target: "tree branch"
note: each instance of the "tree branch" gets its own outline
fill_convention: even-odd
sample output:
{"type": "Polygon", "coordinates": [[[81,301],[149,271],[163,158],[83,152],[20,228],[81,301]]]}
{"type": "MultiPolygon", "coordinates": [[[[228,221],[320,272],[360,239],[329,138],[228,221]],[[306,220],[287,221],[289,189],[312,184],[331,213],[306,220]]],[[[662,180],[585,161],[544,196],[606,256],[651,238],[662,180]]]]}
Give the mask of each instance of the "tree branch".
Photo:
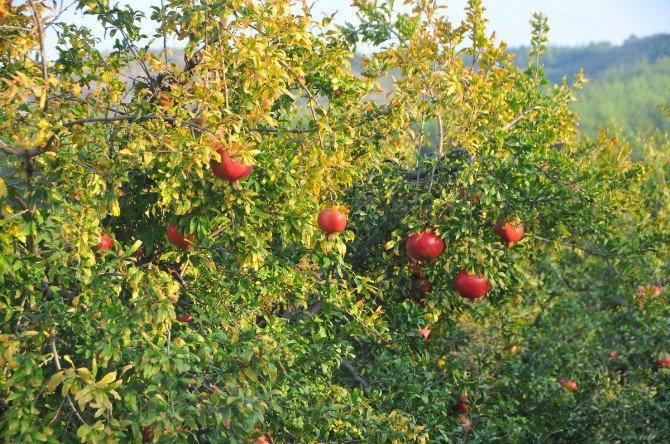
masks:
{"type": "Polygon", "coordinates": [[[365,379],[361,377],[357,370],[354,368],[352,364],[348,362],[345,358],[341,358],[341,362],[342,364],[359,384],[360,384],[362,389],[364,390],[368,388],[369,384],[365,379]]]}
{"type": "MultiPolygon", "coordinates": [[[[62,371],[59,355],[56,346],[56,342],[55,327],[52,327],[49,340],[52,353],[54,359],[54,363],[57,371],[62,371]]],[[[87,425],[86,421],[82,417],[74,405],[74,404],[69,395],[70,394],[66,394],[66,399],[70,407],[78,421],[83,425],[87,425]]]]}

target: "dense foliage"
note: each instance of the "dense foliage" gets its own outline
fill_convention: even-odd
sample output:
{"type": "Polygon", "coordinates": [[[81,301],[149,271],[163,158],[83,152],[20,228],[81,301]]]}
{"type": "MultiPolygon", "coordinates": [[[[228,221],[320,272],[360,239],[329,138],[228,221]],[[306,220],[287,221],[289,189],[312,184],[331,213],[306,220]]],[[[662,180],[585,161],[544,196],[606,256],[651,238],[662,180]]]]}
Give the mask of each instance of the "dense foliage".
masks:
{"type": "MultiPolygon", "coordinates": [[[[542,63],[548,26],[543,15],[535,15],[528,67],[520,71],[502,45],[490,37],[480,0],[469,0],[465,22],[451,24],[431,1],[416,0],[410,14],[394,14],[391,3],[357,0],[360,24],[335,28],[328,17],[316,22],[305,5],[284,0],[167,1],[153,12],[157,39],[176,40],[185,46],[183,64],[152,50],[139,29],[142,13],[98,0],[77,1],[81,13],[94,16],[116,41],[113,52],[102,55],[86,28],[61,22],[47,1],[33,0],[19,5],[2,3],[0,34],[0,210],[0,367],[0,433],[7,442],[447,442],[457,440],[613,439],[638,434],[637,419],[667,409],[667,370],[655,371],[670,346],[666,338],[668,254],[668,141],[659,133],[636,154],[607,134],[586,143],[576,143],[576,118],[569,108],[582,81],[548,87],[542,63]],[[454,278],[463,272],[485,278],[490,289],[479,301],[466,300],[454,288],[454,278]],[[433,237],[435,260],[413,261],[406,254],[406,239],[419,232],[433,237]],[[524,224],[525,237],[509,247],[493,229],[498,221],[524,224]],[[381,48],[364,59],[362,76],[354,73],[349,63],[361,41],[381,48]],[[46,32],[58,34],[57,59],[48,61],[44,46],[46,32]],[[382,104],[374,100],[381,79],[393,80],[393,90],[382,104]],[[621,423],[621,413],[633,403],[643,409],[621,423]],[[622,357],[610,364],[610,348],[622,357]],[[349,219],[343,232],[340,211],[349,219]]],[[[652,441],[669,429],[661,417],[639,436],[652,441]]]]}

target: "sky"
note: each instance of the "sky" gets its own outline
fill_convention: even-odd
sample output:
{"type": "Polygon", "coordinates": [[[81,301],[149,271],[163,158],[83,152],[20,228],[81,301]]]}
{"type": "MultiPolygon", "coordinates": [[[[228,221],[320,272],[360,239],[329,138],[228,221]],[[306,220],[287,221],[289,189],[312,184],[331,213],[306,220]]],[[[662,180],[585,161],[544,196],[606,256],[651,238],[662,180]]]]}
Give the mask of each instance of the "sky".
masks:
{"type": "MultiPolygon", "coordinates": [[[[661,33],[670,33],[670,0],[484,0],[485,15],[489,20],[489,31],[495,31],[499,40],[505,41],[511,46],[529,45],[530,33],[529,20],[534,12],[541,11],[548,16],[551,30],[549,34],[550,43],[554,46],[580,46],[595,42],[609,42],[615,44],[620,44],[632,35],[640,37],[661,33]]],[[[313,5],[313,13],[315,17],[336,12],[336,21],[341,23],[355,20],[355,14],[351,4],[352,0],[307,0],[313,5]]],[[[437,0],[446,7],[444,13],[455,22],[463,19],[466,0],[437,0]]],[[[94,19],[77,17],[71,9],[62,16],[64,21],[87,24],[95,31],[96,25],[94,19]]],[[[160,5],[160,0],[119,0],[121,4],[131,3],[134,8],[149,11],[151,5],[160,5]]],[[[105,49],[111,46],[108,42],[102,42],[100,48],[105,49]]],[[[95,33],[102,38],[102,29],[95,33]]],[[[151,29],[151,24],[147,22],[147,31],[151,29]]],[[[402,4],[403,0],[396,0],[396,4],[402,4]]]]}
{"type": "MultiPolygon", "coordinates": [[[[489,28],[496,31],[496,35],[511,46],[527,45],[530,38],[530,29],[529,20],[534,12],[542,11],[548,17],[551,30],[549,36],[552,45],[582,46],[593,42],[609,42],[618,45],[633,34],[640,37],[661,33],[670,33],[670,0],[484,0],[485,15],[489,20],[489,28]]],[[[339,15],[347,17],[351,20],[354,16],[350,6],[351,0],[317,0],[314,11],[318,13],[339,11],[339,15]]],[[[467,0],[440,0],[440,4],[446,6],[445,14],[455,20],[463,19],[467,0]]]]}

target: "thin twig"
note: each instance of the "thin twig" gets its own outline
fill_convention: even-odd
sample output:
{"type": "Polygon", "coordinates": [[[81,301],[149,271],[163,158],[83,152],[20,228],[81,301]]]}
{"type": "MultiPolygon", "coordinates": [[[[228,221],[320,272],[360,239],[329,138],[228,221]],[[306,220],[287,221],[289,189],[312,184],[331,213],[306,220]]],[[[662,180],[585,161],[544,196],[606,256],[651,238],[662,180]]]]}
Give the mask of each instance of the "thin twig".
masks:
{"type": "MultiPolygon", "coordinates": [[[[62,371],[59,355],[56,346],[56,342],[55,327],[52,327],[50,335],[50,345],[52,353],[54,359],[54,363],[57,371],[62,371]]],[[[72,411],[79,422],[83,425],[87,425],[86,421],[82,417],[74,405],[69,395],[70,394],[66,394],[66,399],[72,411]]]]}
{"type": "Polygon", "coordinates": [[[318,120],[315,112],[314,105],[318,106],[322,112],[328,125],[328,118],[326,110],[319,104],[318,100],[309,89],[297,72],[281,59],[278,59],[278,63],[283,67],[291,74],[308,96],[308,103],[316,128],[322,150],[326,151],[324,138],[319,127],[318,120]]]}
{"type": "Polygon", "coordinates": [[[369,387],[369,383],[363,378],[362,378],[358,372],[353,366],[352,364],[348,362],[345,358],[341,358],[341,362],[342,364],[349,372],[360,385],[363,390],[367,389],[369,387]]]}

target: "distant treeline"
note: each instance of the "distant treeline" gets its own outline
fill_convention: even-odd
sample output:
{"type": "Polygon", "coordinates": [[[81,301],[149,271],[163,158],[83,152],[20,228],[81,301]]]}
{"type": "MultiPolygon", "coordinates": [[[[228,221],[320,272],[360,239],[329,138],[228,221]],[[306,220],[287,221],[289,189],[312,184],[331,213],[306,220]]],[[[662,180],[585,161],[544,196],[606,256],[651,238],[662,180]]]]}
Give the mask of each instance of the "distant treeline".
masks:
{"type": "MultiPolygon", "coordinates": [[[[646,126],[670,130],[670,122],[663,117],[657,105],[670,103],[670,35],[665,34],[642,38],[631,37],[622,45],[616,46],[606,43],[593,44],[582,47],[554,47],[544,57],[545,71],[551,83],[560,83],[565,76],[570,81],[573,74],[583,69],[590,81],[578,95],[579,101],[575,103],[573,108],[580,117],[580,127],[583,134],[596,135],[599,128],[604,127],[621,130],[624,135],[646,126]]],[[[516,54],[515,63],[522,68],[528,65],[528,48],[520,47],[509,50],[516,54]]]]}

